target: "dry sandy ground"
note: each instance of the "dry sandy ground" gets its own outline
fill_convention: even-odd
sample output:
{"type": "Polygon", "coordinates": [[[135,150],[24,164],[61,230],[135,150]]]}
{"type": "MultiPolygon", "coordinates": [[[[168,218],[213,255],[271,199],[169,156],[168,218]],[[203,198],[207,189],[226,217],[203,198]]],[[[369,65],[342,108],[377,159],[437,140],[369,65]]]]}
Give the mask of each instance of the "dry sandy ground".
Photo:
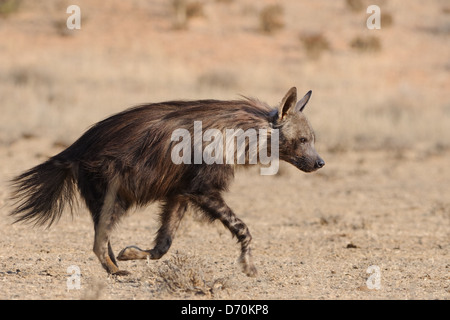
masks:
{"type": "MultiPolygon", "coordinates": [[[[270,35],[259,32],[258,12],[275,1],[203,1],[203,12],[190,20],[186,30],[174,30],[171,10],[166,1],[78,1],[82,11],[82,29],[74,32],[65,31],[66,8],[72,1],[54,0],[40,3],[23,0],[20,9],[0,19],[0,299],[450,299],[450,293],[450,48],[448,44],[450,7],[446,1],[429,1],[426,7],[419,1],[380,1],[382,12],[391,14],[391,22],[377,31],[367,31],[365,10],[353,11],[342,1],[283,1],[285,27],[270,35]],[[73,219],[68,214],[49,230],[11,223],[7,180],[57,153],[74,140],[92,123],[135,103],[173,99],[221,98],[234,99],[239,94],[254,96],[275,105],[292,85],[302,92],[313,89],[313,97],[305,111],[317,133],[317,148],[327,165],[316,173],[306,174],[284,164],[277,176],[261,176],[256,167],[238,173],[226,200],[242,220],[247,223],[253,236],[253,256],[259,273],[256,278],[245,277],[236,262],[240,248],[221,224],[205,224],[193,212],[185,217],[168,254],[158,261],[121,262],[120,266],[133,274],[120,278],[108,277],[92,251],[94,231],[89,214],[82,204],[73,219]],[[309,56],[301,38],[312,33],[328,40],[328,48],[316,56],[309,56]],[[359,51],[350,45],[354,39],[373,35],[381,41],[381,49],[359,51]],[[78,283],[71,271],[75,267],[81,273],[78,283]]],[[[136,210],[121,222],[113,236],[112,245],[116,253],[129,244],[150,249],[157,226],[157,204],[143,210],[136,210]]]]}
{"type": "MultiPolygon", "coordinates": [[[[62,220],[50,230],[32,229],[23,225],[11,225],[6,209],[2,208],[0,258],[1,298],[8,299],[160,299],[164,298],[221,299],[448,299],[450,293],[449,234],[450,204],[448,200],[449,188],[448,152],[438,154],[410,153],[399,155],[392,152],[354,152],[323,155],[328,164],[319,173],[306,174],[284,165],[279,176],[260,176],[256,168],[239,172],[227,199],[230,205],[248,225],[253,235],[254,258],[259,273],[256,278],[249,278],[240,272],[236,261],[239,247],[222,225],[202,223],[193,214],[186,216],[169,253],[159,261],[121,262],[121,267],[132,272],[130,276],[115,279],[107,276],[92,252],[93,229],[88,212],[82,207],[78,216],[62,220]],[[72,265],[78,266],[81,273],[80,289],[68,290],[67,280],[72,279],[67,270],[72,265]],[[371,266],[379,267],[379,289],[373,288],[376,282],[366,270],[371,266]]],[[[134,212],[121,223],[114,235],[112,244],[116,251],[133,244],[150,249],[156,227],[155,206],[146,210],[134,212]]],[[[14,143],[1,161],[19,170],[43,159],[42,150],[57,151],[48,140],[30,139],[14,143]],[[32,153],[34,159],[24,158],[32,153]]],[[[1,202],[6,198],[2,184],[1,202]]]]}

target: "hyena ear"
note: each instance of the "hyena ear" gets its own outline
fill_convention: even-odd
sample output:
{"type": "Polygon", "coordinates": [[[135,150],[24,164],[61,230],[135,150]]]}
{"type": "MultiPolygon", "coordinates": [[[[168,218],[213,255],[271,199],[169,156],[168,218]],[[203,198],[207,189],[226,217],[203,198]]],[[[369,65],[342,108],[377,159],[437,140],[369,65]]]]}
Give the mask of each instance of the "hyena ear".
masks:
{"type": "Polygon", "coordinates": [[[312,92],[310,89],[301,100],[297,102],[296,106],[295,107],[295,111],[302,112],[309,100],[311,96],[312,92]]]}
{"type": "Polygon", "coordinates": [[[281,104],[280,104],[278,112],[278,116],[279,120],[283,119],[289,111],[289,110],[293,109],[297,100],[297,91],[296,87],[292,87],[287,93],[282,100],[281,104]]]}

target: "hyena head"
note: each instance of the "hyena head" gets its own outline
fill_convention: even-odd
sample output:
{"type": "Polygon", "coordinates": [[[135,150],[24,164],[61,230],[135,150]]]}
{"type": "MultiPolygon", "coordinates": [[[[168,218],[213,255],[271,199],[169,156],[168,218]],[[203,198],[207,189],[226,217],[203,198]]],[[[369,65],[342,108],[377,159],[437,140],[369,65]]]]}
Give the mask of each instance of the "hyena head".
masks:
{"type": "Polygon", "coordinates": [[[323,167],[325,164],[324,160],[319,156],[314,147],[315,137],[313,130],[303,111],[311,96],[311,90],[297,103],[297,91],[294,86],[288,92],[283,99],[278,109],[277,116],[275,120],[275,127],[279,129],[279,155],[280,159],[290,163],[299,169],[305,172],[311,172],[323,167]]]}

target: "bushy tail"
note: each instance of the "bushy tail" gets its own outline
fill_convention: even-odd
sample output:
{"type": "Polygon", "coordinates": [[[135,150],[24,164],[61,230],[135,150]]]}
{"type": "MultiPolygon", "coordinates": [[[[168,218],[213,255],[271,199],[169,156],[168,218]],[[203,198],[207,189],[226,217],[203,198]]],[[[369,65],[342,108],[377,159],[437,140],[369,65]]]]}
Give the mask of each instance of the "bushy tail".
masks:
{"type": "Polygon", "coordinates": [[[47,224],[49,227],[60,218],[64,210],[66,204],[68,204],[72,211],[74,190],[75,186],[72,168],[72,164],[66,161],[62,161],[54,157],[39,165],[25,172],[12,180],[13,191],[11,199],[15,201],[15,208],[11,215],[16,217],[16,221],[34,222],[35,225],[43,225],[47,224]]]}

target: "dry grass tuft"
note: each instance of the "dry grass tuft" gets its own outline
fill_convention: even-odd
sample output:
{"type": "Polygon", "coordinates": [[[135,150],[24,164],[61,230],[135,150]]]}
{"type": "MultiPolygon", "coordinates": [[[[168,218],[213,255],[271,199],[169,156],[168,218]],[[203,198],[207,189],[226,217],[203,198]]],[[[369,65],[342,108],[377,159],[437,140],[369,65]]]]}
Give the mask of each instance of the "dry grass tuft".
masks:
{"type": "Polygon", "coordinates": [[[262,9],[259,17],[260,25],[260,30],[265,33],[271,34],[283,28],[285,24],[283,18],[284,11],[282,5],[269,5],[262,9]]]}
{"type": "Polygon", "coordinates": [[[194,295],[213,296],[219,292],[229,287],[229,280],[226,278],[219,278],[215,279],[203,272],[207,267],[203,260],[195,256],[184,255],[177,252],[167,260],[163,261],[161,265],[159,265],[153,276],[156,276],[155,283],[158,288],[158,291],[165,291],[175,295],[194,294],[194,295]]]}
{"type": "Polygon", "coordinates": [[[363,10],[364,8],[364,4],[362,0],[346,0],[345,3],[346,3],[346,7],[350,10],[354,12],[359,12],[363,10]]]}
{"type": "Polygon", "coordinates": [[[391,13],[384,11],[382,11],[381,14],[381,28],[385,27],[389,27],[393,25],[394,19],[391,13]]]}
{"type": "Polygon", "coordinates": [[[375,36],[370,36],[364,37],[358,36],[353,39],[350,43],[351,48],[352,48],[360,52],[377,52],[381,50],[381,42],[379,38],[375,36]]]}
{"type": "Polygon", "coordinates": [[[330,50],[330,46],[328,41],[322,33],[314,33],[310,34],[304,34],[300,35],[300,39],[307,54],[309,58],[316,59],[320,58],[321,54],[325,51],[330,50]]]}
{"type": "Polygon", "coordinates": [[[204,17],[205,15],[203,7],[203,3],[199,1],[191,1],[191,2],[184,0],[173,0],[171,4],[172,5],[174,22],[173,23],[173,28],[178,30],[187,29],[188,27],[188,23],[189,19],[196,17],[204,17]]]}
{"type": "Polygon", "coordinates": [[[14,13],[19,9],[21,2],[21,0],[0,0],[0,17],[6,17],[14,13]]]}
{"type": "Polygon", "coordinates": [[[227,89],[236,88],[238,85],[238,80],[236,75],[228,71],[224,70],[213,70],[205,73],[199,76],[197,81],[199,86],[203,88],[214,88],[227,89]]]}

